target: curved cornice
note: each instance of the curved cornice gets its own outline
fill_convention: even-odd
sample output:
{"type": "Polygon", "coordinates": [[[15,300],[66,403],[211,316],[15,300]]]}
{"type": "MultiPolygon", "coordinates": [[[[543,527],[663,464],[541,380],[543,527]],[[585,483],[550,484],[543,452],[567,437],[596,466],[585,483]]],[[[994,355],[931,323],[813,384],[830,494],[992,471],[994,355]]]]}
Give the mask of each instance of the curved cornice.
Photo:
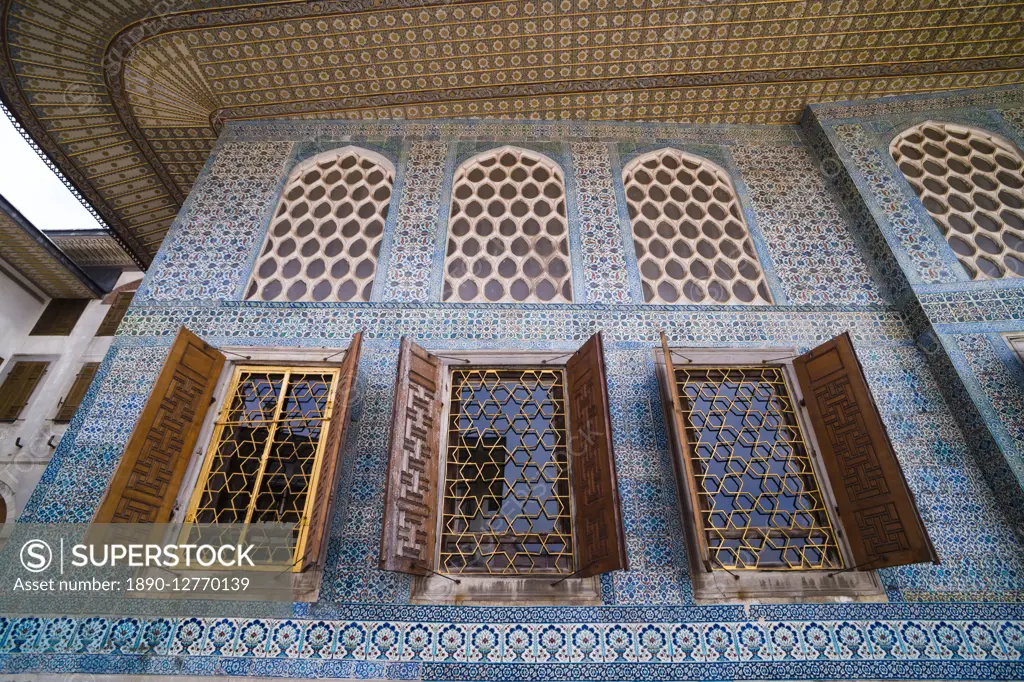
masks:
{"type": "MultiPolygon", "coordinates": [[[[518,3],[520,16],[505,12],[507,3],[464,0],[425,5],[422,0],[355,0],[351,2],[267,2],[215,8],[181,8],[181,0],[162,0],[164,5],[118,3],[123,20],[107,4],[29,7],[34,0],[2,0],[0,96],[44,153],[93,208],[140,265],[148,265],[223,121],[293,116],[358,117],[548,116],[724,122],[794,122],[805,103],[1018,82],[1024,74],[1024,42],[1020,34],[1024,2],[973,5],[967,0],[957,8],[904,7],[897,10],[860,11],[858,0],[796,14],[798,4],[780,0],[761,18],[764,2],[693,6],[702,14],[682,15],[686,7],[637,6],[596,1],[586,10],[561,16],[551,3],[518,3]],[[273,45],[277,50],[207,64],[195,56],[209,47],[198,42],[199,32],[224,29],[320,24],[363,17],[363,27],[346,33],[388,36],[393,41],[341,46],[325,38],[313,55],[349,58],[345,64],[299,69],[307,80],[296,85],[269,71],[228,78],[213,70],[294,51],[304,61],[295,35],[240,43],[245,47],[273,45]],[[471,76],[452,85],[425,84],[423,77],[376,73],[377,55],[402,43],[402,31],[419,21],[439,28],[433,44],[442,54],[450,41],[439,36],[447,26],[454,42],[470,50],[418,60],[456,63],[471,76]],[[174,117],[169,85],[128,70],[129,62],[166,36],[196,37],[188,50],[193,74],[206,67],[202,92],[185,91],[197,83],[172,84],[197,103],[188,115],[212,102],[201,127],[174,117]],[[524,45],[534,34],[559,38],[543,48],[562,60],[543,64],[479,68],[473,63],[506,28],[507,55],[531,57],[524,45]],[[595,34],[632,33],[640,48],[662,50],[650,59],[617,59],[622,69],[582,54],[612,51],[615,45],[597,46],[595,34]],[[94,59],[86,48],[39,48],[35,43],[55,44],[47,31],[96,36],[94,59]],[[22,86],[33,81],[81,83],[83,103],[76,114],[65,88],[63,101],[54,100],[56,88],[22,86]],[[268,76],[282,83],[280,102],[266,95],[280,86],[257,87],[243,103],[245,88],[230,91],[231,82],[268,76]],[[705,47],[688,57],[664,58],[665,50],[689,46],[688,40],[705,47]],[[307,84],[313,74],[353,85],[321,89],[307,84]],[[727,52],[737,39],[757,48],[757,60],[741,67],[751,50],[727,52]],[[485,74],[518,71],[516,83],[483,82],[485,74]],[[166,117],[149,115],[149,126],[140,117],[132,96],[166,117]],[[870,54],[903,50],[912,57],[883,61],[870,54]],[[555,79],[548,74],[565,70],[566,56],[583,69],[555,79]],[[728,26],[726,33],[699,33],[699,26],[728,26]],[[490,25],[491,33],[457,33],[471,26],[490,25]],[[106,148],[134,165],[111,164],[106,148]],[[643,74],[652,61],[662,62],[663,72],[643,74]],[[573,23],[582,15],[593,20],[585,26],[573,23]],[[14,26],[22,44],[10,43],[14,26]],[[74,118],[75,125],[59,126],[62,119],[74,118]],[[829,54],[822,65],[815,54],[829,54]],[[509,22],[521,23],[518,35],[509,22]],[[863,42],[865,34],[881,42],[863,42]]],[[[296,69],[280,71],[294,81],[296,69]]]]}

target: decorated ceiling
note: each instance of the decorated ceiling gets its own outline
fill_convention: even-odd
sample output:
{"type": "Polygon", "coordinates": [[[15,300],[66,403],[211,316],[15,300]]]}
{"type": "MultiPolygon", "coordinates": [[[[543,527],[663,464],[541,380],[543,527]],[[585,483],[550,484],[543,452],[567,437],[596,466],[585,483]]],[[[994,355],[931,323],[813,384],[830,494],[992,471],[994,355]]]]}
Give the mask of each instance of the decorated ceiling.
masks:
{"type": "Polygon", "coordinates": [[[1024,67],[1024,3],[989,0],[890,0],[697,2],[649,0],[519,0],[493,1],[365,0],[309,2],[233,0],[3,0],[0,85],[5,105],[141,265],[149,264],[225,121],[292,116],[368,119],[462,117],[673,121],[703,123],[795,123],[807,103],[1019,83],[1024,67]]]}

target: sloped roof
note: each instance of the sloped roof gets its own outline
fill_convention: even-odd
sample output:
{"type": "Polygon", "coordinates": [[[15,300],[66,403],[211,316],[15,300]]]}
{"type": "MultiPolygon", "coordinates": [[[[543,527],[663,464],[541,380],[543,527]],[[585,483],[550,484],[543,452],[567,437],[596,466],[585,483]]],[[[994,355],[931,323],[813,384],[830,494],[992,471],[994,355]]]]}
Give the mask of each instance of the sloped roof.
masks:
{"type": "Polygon", "coordinates": [[[98,298],[104,293],[101,287],[85,274],[82,270],[2,196],[0,196],[0,257],[47,295],[53,298],[98,298]]]}
{"type": "Polygon", "coordinates": [[[111,235],[101,230],[89,229],[87,230],[75,230],[47,231],[46,236],[75,263],[82,267],[113,267],[132,268],[136,264],[111,235]]]}
{"type": "Polygon", "coordinates": [[[500,1],[334,0],[315,2],[231,0],[154,3],[148,0],[0,0],[4,9],[0,67],[0,91],[7,106],[141,265],[148,264],[201,168],[224,121],[289,116],[372,119],[485,116],[677,121],[703,123],[795,123],[807,103],[1019,83],[1024,69],[1024,4],[997,0],[960,0],[954,3],[889,0],[751,0],[690,3],[659,0],[504,0],[500,1]]]}

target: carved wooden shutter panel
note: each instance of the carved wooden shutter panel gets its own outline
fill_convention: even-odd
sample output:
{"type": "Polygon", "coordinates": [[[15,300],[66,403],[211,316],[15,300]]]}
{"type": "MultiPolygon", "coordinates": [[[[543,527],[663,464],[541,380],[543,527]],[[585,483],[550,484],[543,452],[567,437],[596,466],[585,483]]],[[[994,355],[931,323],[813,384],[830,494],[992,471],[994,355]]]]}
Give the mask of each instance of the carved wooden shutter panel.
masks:
{"type": "Polygon", "coordinates": [[[442,386],[441,361],[404,336],[401,341],[389,444],[389,460],[384,503],[384,514],[379,565],[381,569],[423,575],[433,565],[436,540],[436,523],[439,467],[441,390],[442,386]]]}
{"type": "Polygon", "coordinates": [[[89,302],[89,299],[52,299],[45,308],[31,331],[29,335],[42,335],[69,336],[89,302]]]}
{"type": "Polygon", "coordinates": [[[90,362],[83,365],[54,419],[57,422],[70,422],[85,396],[100,366],[100,362],[90,362]]]}
{"type": "Polygon", "coordinates": [[[938,558],[905,479],[855,353],[848,332],[795,359],[795,368],[835,497],[844,528],[848,535],[855,566],[871,569],[930,561],[938,563],[938,558]]]}
{"type": "Polygon", "coordinates": [[[46,371],[49,363],[44,361],[17,361],[12,367],[0,388],[0,421],[13,421],[17,420],[29,401],[36,388],[46,371]]]}
{"type": "Polygon", "coordinates": [[[106,496],[96,516],[95,522],[165,523],[169,520],[176,496],[196,442],[225,361],[225,356],[183,327],[179,331],[147,402],[130,438],[106,496]]]}
{"type": "Polygon", "coordinates": [[[333,408],[327,429],[326,440],[316,476],[315,487],[309,491],[314,503],[307,516],[308,529],[302,559],[303,570],[317,564],[321,559],[329,532],[335,492],[342,465],[343,449],[350,418],[361,350],[362,332],[358,332],[353,338],[342,363],[333,399],[333,408]]]}
{"type": "Polygon", "coordinates": [[[669,426],[670,437],[674,446],[672,455],[674,473],[676,478],[678,502],[681,510],[688,510],[688,520],[684,511],[683,528],[691,531],[690,538],[696,541],[696,548],[707,572],[711,570],[710,556],[705,529],[705,514],[701,508],[701,499],[696,483],[697,479],[687,432],[687,422],[684,416],[684,409],[676,380],[674,364],[666,336],[662,331],[661,340],[666,369],[666,384],[665,389],[670,399],[667,406],[672,412],[672,420],[669,426]],[[688,499],[683,491],[688,491],[688,499]]]}
{"type": "Polygon", "coordinates": [[[135,295],[135,291],[124,291],[116,294],[113,302],[107,312],[96,333],[96,336],[110,336],[115,334],[135,295]]]}
{"type": "Polygon", "coordinates": [[[611,420],[601,332],[597,332],[569,360],[566,367],[569,404],[570,460],[578,566],[579,576],[587,577],[615,570],[629,570],[612,442],[611,420]]]}

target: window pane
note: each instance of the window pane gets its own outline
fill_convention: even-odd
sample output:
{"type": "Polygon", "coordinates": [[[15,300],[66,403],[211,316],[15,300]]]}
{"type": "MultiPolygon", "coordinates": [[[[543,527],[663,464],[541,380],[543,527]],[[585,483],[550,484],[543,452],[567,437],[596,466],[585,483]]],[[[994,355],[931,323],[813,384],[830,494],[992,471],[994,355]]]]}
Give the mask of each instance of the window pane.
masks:
{"type": "Polygon", "coordinates": [[[318,462],[323,425],[330,417],[329,399],[336,379],[336,372],[291,370],[269,371],[258,368],[239,368],[227,407],[222,413],[211,448],[209,474],[200,484],[202,492],[191,517],[194,523],[282,523],[294,526],[290,540],[282,540],[278,535],[264,543],[259,537],[249,537],[258,547],[252,557],[259,563],[291,563],[302,531],[309,490],[318,462]]]}
{"type": "Polygon", "coordinates": [[[730,569],[783,568],[838,568],[842,566],[834,534],[782,370],[778,367],[676,368],[676,382],[688,427],[687,432],[711,559],[730,569]]]}
{"type": "Polygon", "coordinates": [[[325,417],[332,377],[318,374],[300,375],[293,374],[277,425],[260,486],[253,516],[253,522],[298,523],[304,511],[308,489],[313,475],[322,426],[325,417]]]}
{"type": "Polygon", "coordinates": [[[450,572],[524,573],[572,571],[572,548],[564,387],[564,375],[560,369],[492,369],[453,369],[442,526],[441,571],[450,572]]]}

